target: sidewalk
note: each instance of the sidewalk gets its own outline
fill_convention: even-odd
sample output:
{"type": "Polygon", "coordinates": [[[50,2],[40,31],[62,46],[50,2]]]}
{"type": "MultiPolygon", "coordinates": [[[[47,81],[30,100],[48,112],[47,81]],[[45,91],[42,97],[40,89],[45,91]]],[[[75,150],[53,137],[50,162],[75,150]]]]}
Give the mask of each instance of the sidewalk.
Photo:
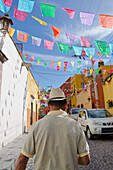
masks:
{"type": "Polygon", "coordinates": [[[14,141],[10,143],[4,147],[0,150],[0,170],[13,170],[14,168],[14,166],[19,155],[22,148],[22,146],[27,134],[23,134],[17,138],[13,140],[14,141]]]}

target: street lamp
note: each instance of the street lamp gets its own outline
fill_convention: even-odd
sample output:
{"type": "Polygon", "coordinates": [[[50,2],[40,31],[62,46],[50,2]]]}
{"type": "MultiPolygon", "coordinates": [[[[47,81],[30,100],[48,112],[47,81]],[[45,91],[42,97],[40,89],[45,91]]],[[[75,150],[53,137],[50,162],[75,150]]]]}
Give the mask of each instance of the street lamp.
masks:
{"type": "Polygon", "coordinates": [[[7,31],[8,33],[9,29],[9,24],[13,25],[13,23],[12,19],[9,19],[9,15],[8,14],[4,14],[4,15],[2,18],[0,15],[0,30],[4,35],[4,37],[7,31]]]}

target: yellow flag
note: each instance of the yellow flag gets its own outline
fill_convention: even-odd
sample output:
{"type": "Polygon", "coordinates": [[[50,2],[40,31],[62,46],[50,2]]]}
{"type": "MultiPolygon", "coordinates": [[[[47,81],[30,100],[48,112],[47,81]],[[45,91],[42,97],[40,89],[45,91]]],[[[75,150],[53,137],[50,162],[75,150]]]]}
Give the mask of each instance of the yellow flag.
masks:
{"type": "Polygon", "coordinates": [[[59,60],[58,64],[60,68],[61,65],[61,62],[59,60]]]}
{"type": "Polygon", "coordinates": [[[93,69],[90,69],[90,76],[93,72],[93,69]]]}
{"type": "Polygon", "coordinates": [[[41,24],[44,25],[47,25],[47,23],[33,16],[32,17],[36,20],[41,24]]]}
{"type": "Polygon", "coordinates": [[[10,27],[9,31],[9,35],[12,37],[15,31],[15,29],[10,27]]]}
{"type": "Polygon", "coordinates": [[[91,60],[93,56],[90,56],[90,58],[91,60]]]}

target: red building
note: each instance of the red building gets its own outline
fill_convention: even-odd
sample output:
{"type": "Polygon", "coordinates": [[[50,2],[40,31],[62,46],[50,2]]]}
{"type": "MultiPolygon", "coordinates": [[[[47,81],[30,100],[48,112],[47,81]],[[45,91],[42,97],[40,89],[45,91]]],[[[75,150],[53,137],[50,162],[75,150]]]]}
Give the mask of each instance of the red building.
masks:
{"type": "Polygon", "coordinates": [[[71,77],[69,77],[60,87],[62,91],[64,91],[66,98],[67,96],[68,108],[70,111],[71,107],[71,77]]]}

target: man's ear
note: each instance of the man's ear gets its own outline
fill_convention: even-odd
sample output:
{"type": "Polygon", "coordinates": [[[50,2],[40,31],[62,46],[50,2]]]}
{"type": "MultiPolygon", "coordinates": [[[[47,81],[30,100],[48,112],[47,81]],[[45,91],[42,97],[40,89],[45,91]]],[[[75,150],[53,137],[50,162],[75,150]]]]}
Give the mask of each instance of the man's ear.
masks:
{"type": "Polygon", "coordinates": [[[50,111],[50,106],[48,102],[47,105],[48,103],[48,108],[50,111]]]}
{"type": "Polygon", "coordinates": [[[65,105],[65,111],[67,108],[67,101],[65,105]]]}

